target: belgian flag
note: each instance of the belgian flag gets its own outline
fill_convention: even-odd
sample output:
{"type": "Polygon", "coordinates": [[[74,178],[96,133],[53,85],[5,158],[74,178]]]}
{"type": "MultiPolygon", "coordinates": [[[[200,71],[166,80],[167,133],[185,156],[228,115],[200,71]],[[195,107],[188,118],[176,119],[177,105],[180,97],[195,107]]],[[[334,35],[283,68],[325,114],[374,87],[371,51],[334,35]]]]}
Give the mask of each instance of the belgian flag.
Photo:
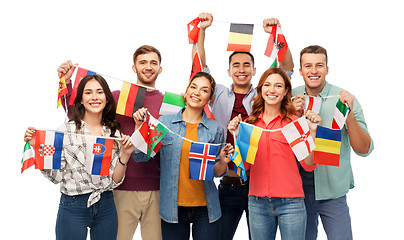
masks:
{"type": "Polygon", "coordinates": [[[252,41],[253,31],[254,25],[252,24],[241,24],[231,23],[230,28],[229,39],[228,44],[227,51],[248,52],[250,52],[252,41]]]}

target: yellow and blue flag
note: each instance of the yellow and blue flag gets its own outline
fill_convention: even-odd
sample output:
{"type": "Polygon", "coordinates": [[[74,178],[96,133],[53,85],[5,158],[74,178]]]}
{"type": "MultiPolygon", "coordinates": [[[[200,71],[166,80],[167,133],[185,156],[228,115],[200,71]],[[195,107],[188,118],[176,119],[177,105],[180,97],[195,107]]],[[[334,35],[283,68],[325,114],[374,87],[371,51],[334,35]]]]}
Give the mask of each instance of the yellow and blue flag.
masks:
{"type": "Polygon", "coordinates": [[[255,161],[255,157],[258,149],[258,144],[263,130],[259,128],[249,124],[241,122],[239,126],[239,129],[237,141],[239,150],[241,157],[241,159],[253,165],[255,161]]]}

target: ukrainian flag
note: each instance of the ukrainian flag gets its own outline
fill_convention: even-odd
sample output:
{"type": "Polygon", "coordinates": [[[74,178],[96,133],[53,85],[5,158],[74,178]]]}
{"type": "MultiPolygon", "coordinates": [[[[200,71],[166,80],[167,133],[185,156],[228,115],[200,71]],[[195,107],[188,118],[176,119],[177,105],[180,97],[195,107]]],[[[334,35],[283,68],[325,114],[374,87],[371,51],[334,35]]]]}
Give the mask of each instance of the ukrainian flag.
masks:
{"type": "Polygon", "coordinates": [[[239,126],[238,138],[237,140],[238,146],[242,160],[243,160],[253,165],[255,161],[255,157],[258,149],[258,144],[263,130],[252,125],[245,123],[241,122],[239,126]]]}
{"type": "Polygon", "coordinates": [[[241,158],[240,150],[239,149],[237,140],[235,140],[235,149],[234,153],[229,156],[232,161],[233,161],[235,165],[234,170],[238,175],[239,176],[245,180],[243,181],[247,181],[247,178],[245,168],[243,162],[241,158]]]}
{"type": "Polygon", "coordinates": [[[319,164],[333,166],[339,166],[340,153],[341,143],[341,130],[337,129],[331,129],[319,126],[317,126],[317,130],[316,134],[315,145],[316,147],[314,151],[314,163],[319,164]]]}

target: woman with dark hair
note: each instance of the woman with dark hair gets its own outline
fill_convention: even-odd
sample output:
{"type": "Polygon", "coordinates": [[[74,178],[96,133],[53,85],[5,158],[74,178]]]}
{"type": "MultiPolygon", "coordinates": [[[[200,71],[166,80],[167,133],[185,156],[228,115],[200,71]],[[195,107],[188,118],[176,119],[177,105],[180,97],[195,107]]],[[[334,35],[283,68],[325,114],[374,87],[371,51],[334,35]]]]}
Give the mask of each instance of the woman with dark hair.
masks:
{"type": "MultiPolygon", "coordinates": [[[[215,144],[223,144],[223,128],[215,121],[207,118],[204,107],[212,99],[215,87],[215,81],[211,75],[200,71],[192,77],[184,95],[186,106],[176,114],[164,115],[158,119],[171,130],[161,139],[160,158],[161,171],[160,186],[160,211],[162,234],[164,240],[182,240],[189,239],[192,225],[192,238],[198,240],[204,239],[209,240],[220,239],[220,222],[221,212],[217,189],[214,181],[204,181],[189,179],[189,156],[191,141],[215,144]]],[[[226,145],[216,157],[216,163],[214,169],[214,176],[222,176],[227,170],[227,164],[230,160],[228,156],[233,150],[231,145],[226,145]]],[[[147,109],[143,108],[134,113],[135,124],[137,130],[146,118],[147,109]]],[[[148,161],[147,156],[141,152],[136,154],[135,161],[148,161]]]]}
{"type": "MultiPolygon", "coordinates": [[[[258,144],[258,149],[255,159],[255,163],[250,168],[249,209],[249,222],[252,239],[275,239],[277,229],[279,225],[282,239],[305,239],[306,215],[302,185],[295,156],[286,139],[280,131],[264,131],[279,129],[299,118],[294,115],[295,109],[290,100],[291,96],[291,85],[289,77],[282,69],[274,67],[263,73],[257,87],[257,96],[254,100],[252,113],[246,122],[264,129],[258,144]]],[[[307,112],[306,117],[310,127],[311,134],[314,139],[317,125],[321,123],[321,118],[313,112],[307,112]]],[[[313,152],[305,159],[300,161],[300,165],[308,171],[313,171],[316,167],[313,163],[313,152]]],[[[241,116],[237,116],[229,123],[228,130],[237,136],[241,116]]]]}
{"type": "MultiPolygon", "coordinates": [[[[91,239],[116,239],[118,222],[112,190],[120,184],[124,177],[127,163],[134,147],[129,140],[129,136],[122,136],[121,142],[114,141],[108,176],[92,175],[86,169],[86,154],[92,147],[86,140],[96,136],[120,138],[121,134],[119,130],[119,125],[115,120],[115,105],[113,96],[104,78],[99,75],[89,75],[82,79],[78,87],[75,102],[73,119],[59,127],[58,131],[66,133],[63,144],[60,169],[49,169],[41,170],[45,177],[54,183],[60,183],[61,196],[56,225],[56,239],[64,239],[85,240],[87,236],[87,228],[89,228],[91,239]]],[[[35,146],[36,132],[34,127],[29,127],[25,133],[24,140],[35,146]]]]}

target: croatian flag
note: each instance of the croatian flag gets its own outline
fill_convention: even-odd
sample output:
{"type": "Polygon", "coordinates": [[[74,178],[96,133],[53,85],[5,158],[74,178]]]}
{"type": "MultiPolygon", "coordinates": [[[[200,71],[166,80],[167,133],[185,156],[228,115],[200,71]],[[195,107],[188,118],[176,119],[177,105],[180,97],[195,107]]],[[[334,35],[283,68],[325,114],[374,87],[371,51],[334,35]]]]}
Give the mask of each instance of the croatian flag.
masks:
{"type": "Polygon", "coordinates": [[[63,145],[64,134],[59,132],[52,131],[36,130],[35,151],[35,169],[61,169],[61,157],[63,145]]]}
{"type": "Polygon", "coordinates": [[[217,152],[217,146],[215,145],[206,144],[194,142],[191,143],[189,158],[189,165],[190,179],[213,181],[213,177],[215,161],[217,152]]]}
{"type": "Polygon", "coordinates": [[[86,168],[87,172],[93,175],[99,175],[108,176],[110,167],[112,154],[113,150],[114,139],[109,139],[98,137],[97,138],[91,137],[87,137],[87,149],[86,168]]]}

